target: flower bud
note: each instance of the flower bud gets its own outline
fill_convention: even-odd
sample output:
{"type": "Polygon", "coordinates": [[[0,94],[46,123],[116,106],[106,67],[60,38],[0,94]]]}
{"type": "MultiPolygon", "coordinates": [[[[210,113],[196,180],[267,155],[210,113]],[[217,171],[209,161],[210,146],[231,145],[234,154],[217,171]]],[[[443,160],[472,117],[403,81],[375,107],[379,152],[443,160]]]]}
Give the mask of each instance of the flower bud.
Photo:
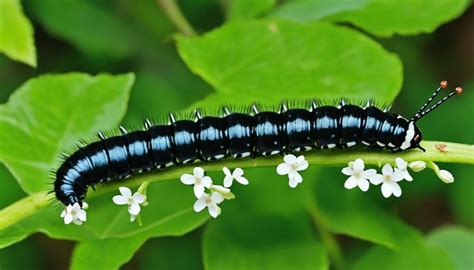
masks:
{"type": "Polygon", "coordinates": [[[425,169],[426,167],[426,163],[423,161],[412,161],[414,162],[410,162],[408,166],[409,166],[411,170],[415,172],[419,172],[425,169]]]}
{"type": "Polygon", "coordinates": [[[449,171],[445,170],[440,170],[437,172],[437,176],[444,182],[448,184],[454,182],[454,177],[449,171]]]}

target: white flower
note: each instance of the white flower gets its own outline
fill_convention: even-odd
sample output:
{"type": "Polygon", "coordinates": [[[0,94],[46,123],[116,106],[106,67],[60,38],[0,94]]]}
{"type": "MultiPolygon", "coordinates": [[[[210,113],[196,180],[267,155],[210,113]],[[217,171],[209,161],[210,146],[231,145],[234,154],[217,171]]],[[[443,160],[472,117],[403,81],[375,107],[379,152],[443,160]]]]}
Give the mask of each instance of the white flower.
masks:
{"type": "Polygon", "coordinates": [[[377,174],[373,177],[370,180],[372,184],[377,185],[382,184],[381,190],[384,197],[387,198],[391,196],[392,194],[397,197],[401,196],[402,192],[398,182],[404,179],[403,176],[403,172],[394,170],[390,164],[385,164],[382,169],[383,175],[377,174]]]}
{"type": "Polygon", "coordinates": [[[376,170],[372,169],[364,170],[365,165],[363,159],[357,159],[354,161],[349,163],[347,167],[343,168],[341,172],[346,175],[350,177],[345,181],[344,186],[347,189],[352,189],[358,186],[361,190],[365,192],[369,189],[369,180],[376,175],[376,170]]]}
{"type": "Polygon", "coordinates": [[[419,172],[425,169],[426,167],[426,162],[422,161],[413,161],[408,164],[408,168],[409,166],[411,170],[415,172],[419,172]]]}
{"type": "Polygon", "coordinates": [[[139,192],[135,192],[132,196],[132,193],[130,189],[126,187],[120,187],[119,190],[121,194],[122,195],[117,195],[113,197],[113,202],[118,205],[128,205],[128,211],[130,215],[130,221],[134,221],[136,217],[140,212],[141,211],[140,204],[145,204],[146,198],[146,196],[139,192]]]}
{"type": "Polygon", "coordinates": [[[194,193],[196,197],[196,198],[200,198],[204,195],[205,188],[210,188],[212,184],[212,179],[208,176],[204,176],[204,171],[205,170],[200,167],[195,167],[193,171],[193,175],[187,174],[183,174],[180,179],[181,179],[181,182],[187,185],[194,185],[194,193]]]}
{"type": "Polygon", "coordinates": [[[229,169],[226,166],[225,168],[224,166],[223,171],[225,175],[224,182],[224,187],[231,187],[234,180],[235,180],[241,184],[244,185],[248,185],[249,183],[249,181],[244,177],[243,176],[244,172],[241,168],[237,168],[231,173],[229,169]]]}
{"type": "Polygon", "coordinates": [[[86,217],[87,215],[85,210],[83,210],[88,208],[88,207],[87,203],[83,202],[83,206],[81,209],[80,204],[76,202],[73,206],[69,205],[65,207],[60,216],[64,219],[64,223],[66,224],[70,224],[72,222],[77,225],[81,225],[82,223],[86,221],[86,217]]]}
{"type": "Polygon", "coordinates": [[[402,179],[404,179],[408,181],[412,181],[413,179],[411,175],[409,173],[407,169],[408,167],[408,163],[403,159],[399,157],[398,156],[395,160],[397,167],[396,169],[395,167],[395,171],[399,171],[401,173],[402,177],[402,179]]]}
{"type": "Polygon", "coordinates": [[[302,182],[303,180],[301,176],[298,171],[306,170],[309,165],[305,159],[303,155],[297,157],[291,154],[289,154],[284,156],[284,163],[279,164],[277,167],[277,173],[280,175],[288,175],[289,179],[289,186],[294,189],[298,184],[302,182]]]}
{"type": "Polygon", "coordinates": [[[195,212],[199,212],[203,210],[203,209],[207,207],[210,215],[214,218],[216,218],[221,212],[221,208],[217,205],[220,204],[224,199],[223,195],[218,192],[212,192],[211,196],[206,193],[205,193],[194,203],[194,207],[193,207],[195,212]]]}
{"type": "Polygon", "coordinates": [[[448,184],[454,182],[454,177],[449,171],[441,169],[442,170],[440,170],[436,172],[438,177],[444,182],[448,184]]]}

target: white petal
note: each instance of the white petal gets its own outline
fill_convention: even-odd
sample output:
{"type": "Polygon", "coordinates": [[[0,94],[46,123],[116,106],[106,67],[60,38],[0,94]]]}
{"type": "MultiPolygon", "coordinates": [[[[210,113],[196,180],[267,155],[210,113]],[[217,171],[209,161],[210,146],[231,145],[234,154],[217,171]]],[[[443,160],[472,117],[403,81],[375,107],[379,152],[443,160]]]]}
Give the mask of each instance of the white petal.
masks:
{"type": "Polygon", "coordinates": [[[82,210],[81,210],[77,212],[77,218],[82,221],[86,221],[87,216],[86,215],[86,211],[82,210]]]}
{"type": "Polygon", "coordinates": [[[246,178],[241,176],[237,176],[235,179],[236,181],[243,185],[248,185],[249,183],[249,182],[246,178]]]}
{"type": "Polygon", "coordinates": [[[216,190],[218,192],[222,194],[226,194],[230,193],[231,190],[222,186],[218,185],[212,185],[211,188],[216,190]]]}
{"type": "Polygon", "coordinates": [[[130,215],[130,221],[133,222],[135,221],[137,216],[135,215],[130,215]]]}
{"type": "Polygon", "coordinates": [[[224,199],[223,195],[221,193],[217,192],[213,192],[211,196],[211,200],[215,203],[217,204],[221,203],[224,199]]]}
{"type": "Polygon", "coordinates": [[[84,210],[88,209],[89,205],[85,202],[83,202],[82,207],[83,211],[84,210]]]}
{"type": "Polygon", "coordinates": [[[223,171],[226,176],[231,176],[232,174],[230,171],[227,167],[223,167],[223,171]]]}
{"type": "Polygon", "coordinates": [[[392,185],[388,183],[383,183],[381,189],[383,196],[386,198],[390,197],[392,193],[392,185]]]}
{"type": "Polygon", "coordinates": [[[368,179],[369,179],[377,174],[377,171],[374,169],[367,169],[369,170],[365,170],[362,174],[362,177],[368,179]]]}
{"type": "Polygon", "coordinates": [[[403,179],[407,180],[408,181],[412,181],[413,179],[412,177],[407,170],[405,170],[403,175],[403,179]]]}
{"type": "Polygon", "coordinates": [[[351,176],[352,177],[350,177],[345,181],[344,186],[347,189],[351,189],[357,186],[357,179],[351,176]]]}
{"type": "Polygon", "coordinates": [[[187,185],[191,185],[195,183],[195,177],[193,175],[187,174],[183,174],[180,178],[181,182],[187,185]]]}
{"type": "Polygon", "coordinates": [[[65,217],[67,213],[66,209],[65,209],[61,212],[60,217],[63,218],[65,217]]]}
{"type": "Polygon", "coordinates": [[[79,219],[75,219],[74,218],[73,223],[77,225],[82,225],[82,221],[78,220],[79,219]]]}
{"type": "Polygon", "coordinates": [[[304,160],[297,163],[297,170],[299,171],[306,170],[309,166],[308,161],[304,160]]]}
{"type": "Polygon", "coordinates": [[[130,198],[132,195],[132,193],[130,189],[126,187],[119,187],[119,190],[121,194],[125,197],[130,198]]]}
{"type": "Polygon", "coordinates": [[[241,176],[245,173],[244,172],[241,168],[237,168],[233,171],[232,176],[237,177],[241,176]]]}
{"type": "Polygon", "coordinates": [[[129,206],[128,210],[130,214],[134,215],[138,215],[140,211],[140,205],[137,203],[133,203],[129,206]]]}
{"type": "Polygon", "coordinates": [[[113,202],[118,205],[123,205],[128,204],[128,200],[125,196],[119,195],[115,195],[113,198],[113,202]]]}
{"type": "Polygon", "coordinates": [[[64,223],[66,224],[70,224],[73,220],[73,216],[70,214],[66,214],[64,217],[64,223]]]}
{"type": "Polygon", "coordinates": [[[389,164],[385,164],[382,169],[382,173],[385,175],[392,175],[393,173],[393,169],[391,165],[389,164]]]}
{"type": "Polygon", "coordinates": [[[363,160],[359,158],[360,159],[357,159],[353,162],[352,166],[353,170],[357,170],[361,171],[364,170],[364,164],[363,160]]]}
{"type": "Polygon", "coordinates": [[[195,202],[193,207],[195,212],[199,212],[203,210],[206,206],[205,199],[204,195],[203,197],[199,199],[195,202]]]}
{"type": "Polygon", "coordinates": [[[291,173],[293,174],[289,174],[289,185],[291,188],[295,188],[298,184],[302,182],[303,179],[299,173],[291,173]]]}
{"type": "Polygon", "coordinates": [[[305,159],[304,155],[301,155],[297,157],[295,161],[295,163],[299,163],[305,160],[305,159]]]}
{"type": "Polygon", "coordinates": [[[135,194],[134,192],[133,198],[132,196],[134,202],[140,204],[142,204],[145,200],[146,197],[142,194],[137,192],[135,194]]]}
{"type": "Polygon", "coordinates": [[[372,184],[377,185],[381,184],[383,182],[384,176],[380,175],[381,174],[377,174],[375,175],[370,178],[369,179],[372,184]]]}
{"type": "Polygon", "coordinates": [[[397,167],[398,168],[403,170],[407,168],[407,162],[401,158],[399,157],[398,156],[395,160],[397,167]]]}
{"type": "Polygon", "coordinates": [[[350,176],[354,174],[352,173],[354,173],[352,168],[348,167],[346,167],[342,169],[341,172],[345,175],[350,176]]]}
{"type": "Polygon", "coordinates": [[[208,208],[209,214],[214,218],[218,218],[216,217],[220,214],[221,210],[220,207],[215,204],[211,205],[208,208]]]}
{"type": "Polygon", "coordinates": [[[204,176],[201,180],[202,185],[207,188],[210,188],[212,184],[212,179],[208,176],[204,176]]]}
{"type": "Polygon", "coordinates": [[[404,179],[404,177],[405,171],[398,170],[396,169],[391,176],[392,181],[394,182],[398,182],[404,179]]]}
{"type": "Polygon", "coordinates": [[[204,169],[200,167],[195,167],[193,171],[194,176],[197,177],[203,177],[204,175],[204,169]]]}
{"type": "Polygon", "coordinates": [[[297,158],[295,158],[297,157],[291,154],[288,154],[284,156],[284,162],[288,164],[292,164],[295,163],[297,158]]]}
{"type": "Polygon", "coordinates": [[[223,183],[224,187],[231,187],[232,185],[233,179],[235,179],[231,176],[225,176],[223,183]]]}
{"type": "Polygon", "coordinates": [[[398,183],[391,183],[392,188],[392,192],[394,196],[399,197],[401,196],[402,192],[402,191],[398,183]]]}
{"type": "Polygon", "coordinates": [[[194,193],[196,197],[197,198],[201,198],[199,197],[203,196],[205,190],[204,186],[200,185],[195,185],[194,188],[194,193]]]}
{"type": "Polygon", "coordinates": [[[369,189],[369,181],[365,179],[360,178],[360,179],[357,180],[357,184],[360,189],[365,192],[369,189]]]}
{"type": "Polygon", "coordinates": [[[280,175],[286,175],[290,173],[290,166],[288,164],[284,163],[283,163],[277,166],[277,173],[280,175]]]}

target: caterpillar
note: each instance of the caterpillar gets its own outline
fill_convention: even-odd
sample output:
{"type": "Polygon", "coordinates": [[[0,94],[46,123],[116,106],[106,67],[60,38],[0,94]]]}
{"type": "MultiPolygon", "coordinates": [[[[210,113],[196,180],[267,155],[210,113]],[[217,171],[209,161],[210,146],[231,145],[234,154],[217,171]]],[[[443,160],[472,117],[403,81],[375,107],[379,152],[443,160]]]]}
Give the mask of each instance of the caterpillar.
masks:
{"type": "Polygon", "coordinates": [[[89,186],[118,179],[122,179],[144,171],[191,163],[196,160],[210,161],[230,156],[236,158],[268,156],[280,153],[300,152],[312,149],[349,148],[359,145],[376,148],[383,148],[396,152],[417,148],[426,151],[420,145],[423,135],[415,123],[420,119],[453,96],[462,92],[462,88],[458,87],[431,107],[426,109],[441,90],[447,88],[447,81],[442,81],[437,89],[422,107],[409,120],[398,114],[379,109],[369,102],[364,107],[348,104],[342,98],[338,106],[321,105],[313,101],[308,109],[302,108],[289,109],[284,102],[278,112],[268,111],[260,111],[256,105],[252,105],[252,114],[233,112],[224,106],[222,117],[202,116],[199,110],[195,111],[196,120],[176,120],[173,114],[169,115],[170,120],[168,125],[152,125],[149,120],[144,121],[144,129],[131,132],[120,126],[121,135],[106,138],[102,132],[98,133],[100,140],[80,147],[64,160],[55,174],[54,191],[57,199],[65,205],[82,204],[89,186]]]}

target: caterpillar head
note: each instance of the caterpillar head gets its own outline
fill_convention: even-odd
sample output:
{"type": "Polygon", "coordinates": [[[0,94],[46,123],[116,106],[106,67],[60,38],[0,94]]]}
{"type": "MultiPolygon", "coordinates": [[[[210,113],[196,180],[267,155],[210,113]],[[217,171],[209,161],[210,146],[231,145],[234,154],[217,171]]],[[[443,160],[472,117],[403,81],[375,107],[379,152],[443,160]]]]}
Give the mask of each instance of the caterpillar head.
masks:
{"type": "Polygon", "coordinates": [[[408,125],[408,128],[405,134],[405,139],[400,148],[402,150],[417,148],[422,149],[420,150],[425,151],[425,149],[419,145],[422,140],[422,134],[420,129],[416,126],[414,121],[410,121],[408,125]]]}

